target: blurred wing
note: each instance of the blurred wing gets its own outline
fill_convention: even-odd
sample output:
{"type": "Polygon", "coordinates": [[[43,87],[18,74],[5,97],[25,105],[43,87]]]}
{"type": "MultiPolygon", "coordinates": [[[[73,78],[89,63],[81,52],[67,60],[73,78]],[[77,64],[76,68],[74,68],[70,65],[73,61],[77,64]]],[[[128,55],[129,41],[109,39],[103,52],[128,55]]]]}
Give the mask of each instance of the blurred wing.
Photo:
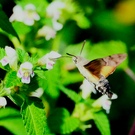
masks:
{"type": "Polygon", "coordinates": [[[119,64],[125,60],[126,56],[126,54],[114,54],[116,55],[112,55],[104,58],[96,59],[91,61],[87,64],[83,66],[92,74],[94,75],[92,76],[96,76],[94,77],[100,79],[101,75],[105,77],[105,78],[107,77],[114,72],[116,68],[119,64]]]}

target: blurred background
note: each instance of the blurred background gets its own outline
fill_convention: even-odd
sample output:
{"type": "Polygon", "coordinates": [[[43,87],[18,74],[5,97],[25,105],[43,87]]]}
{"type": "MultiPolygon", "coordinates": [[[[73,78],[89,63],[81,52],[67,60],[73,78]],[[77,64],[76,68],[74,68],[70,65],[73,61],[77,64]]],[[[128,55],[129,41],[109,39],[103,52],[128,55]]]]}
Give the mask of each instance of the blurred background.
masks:
{"type": "MultiPolygon", "coordinates": [[[[20,42],[16,37],[1,30],[0,31],[0,47],[7,45],[14,47],[19,47],[24,49],[31,54],[37,54],[42,57],[44,54],[52,50],[58,51],[60,53],[64,56],[66,56],[66,52],[76,55],[79,55],[82,45],[83,41],[87,40],[81,55],[86,58],[90,60],[118,53],[127,53],[128,55],[127,59],[120,65],[112,75],[108,77],[111,87],[112,91],[118,95],[117,99],[112,101],[110,112],[107,116],[109,118],[111,131],[112,135],[128,135],[134,122],[135,114],[135,44],[135,0],[65,0],[37,0],[0,0],[1,8],[7,15],[15,30],[20,40],[20,42]]],[[[71,59],[67,57],[64,57],[59,60],[60,71],[54,69],[53,73],[59,72],[58,76],[60,76],[62,82],[65,86],[78,92],[80,91],[79,87],[82,84],[83,78],[75,67],[75,66],[71,59]]],[[[49,95],[47,99],[50,101],[51,107],[66,107],[71,113],[74,107],[74,103],[61,92],[51,90],[45,93],[49,95]]],[[[87,134],[101,135],[93,125],[93,128],[86,131],[87,134]]],[[[1,127],[0,132],[11,134],[6,128],[1,127]]],[[[18,109],[19,108],[9,101],[8,100],[8,106],[18,109]]],[[[0,78],[3,79],[5,73],[2,71],[0,75],[0,78]]],[[[51,83],[53,78],[49,77],[51,83]]],[[[102,96],[97,94],[96,97],[102,96]]]]}

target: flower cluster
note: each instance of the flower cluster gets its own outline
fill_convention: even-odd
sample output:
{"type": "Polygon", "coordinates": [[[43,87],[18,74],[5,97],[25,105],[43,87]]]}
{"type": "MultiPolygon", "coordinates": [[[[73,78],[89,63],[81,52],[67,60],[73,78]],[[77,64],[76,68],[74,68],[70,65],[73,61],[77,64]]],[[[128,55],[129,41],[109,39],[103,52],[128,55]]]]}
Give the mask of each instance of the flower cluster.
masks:
{"type": "Polygon", "coordinates": [[[51,18],[52,22],[52,26],[48,25],[44,25],[40,30],[39,28],[37,35],[40,36],[45,37],[46,40],[50,40],[50,39],[55,37],[57,32],[58,31],[62,29],[63,25],[63,24],[60,23],[59,20],[61,14],[61,10],[65,7],[65,3],[58,1],[53,1],[46,9],[46,11],[47,17],[51,18]]]}
{"type": "MultiPolygon", "coordinates": [[[[5,53],[6,55],[0,60],[0,64],[1,62],[2,66],[5,66],[9,64],[9,67],[14,70],[18,70],[17,72],[17,77],[21,78],[21,82],[24,83],[29,84],[30,82],[30,77],[34,77],[33,64],[31,62],[27,61],[23,63],[22,62],[19,68],[20,69],[17,69],[17,61],[18,63],[17,53],[13,48],[6,46],[5,49],[5,53]]],[[[48,53],[38,60],[38,66],[41,66],[46,65],[46,69],[50,70],[51,69],[52,69],[57,59],[61,57],[62,56],[58,53],[54,51],[50,51],[52,52],[48,53]]]]}
{"type": "Polygon", "coordinates": [[[34,23],[34,21],[38,21],[40,18],[41,17],[37,14],[36,9],[36,8],[33,4],[29,4],[25,6],[24,9],[19,5],[16,5],[13,9],[13,13],[10,18],[9,20],[12,22],[13,21],[17,21],[22,22],[27,25],[30,26],[32,26],[34,23]]]}
{"type": "MultiPolygon", "coordinates": [[[[49,53],[48,53],[38,60],[36,64],[35,65],[29,61],[25,61],[20,64],[19,58],[17,57],[21,54],[18,54],[18,51],[8,46],[6,46],[5,49],[5,54],[1,60],[0,59],[1,66],[9,66],[8,70],[16,71],[17,75],[16,77],[20,78],[22,83],[27,84],[29,84],[31,82],[31,78],[33,78],[35,74],[34,71],[34,69],[37,65],[38,67],[42,66],[46,66],[46,69],[50,70],[51,69],[52,69],[57,59],[61,57],[62,56],[58,53],[54,51],[52,51],[49,53]]],[[[7,103],[7,102],[4,96],[6,96],[10,94],[13,88],[12,87],[6,88],[2,86],[4,85],[0,85],[0,108],[5,106],[7,103]]],[[[29,96],[40,97],[41,97],[43,93],[43,89],[42,88],[38,88],[38,89],[29,93],[29,96]]]]}

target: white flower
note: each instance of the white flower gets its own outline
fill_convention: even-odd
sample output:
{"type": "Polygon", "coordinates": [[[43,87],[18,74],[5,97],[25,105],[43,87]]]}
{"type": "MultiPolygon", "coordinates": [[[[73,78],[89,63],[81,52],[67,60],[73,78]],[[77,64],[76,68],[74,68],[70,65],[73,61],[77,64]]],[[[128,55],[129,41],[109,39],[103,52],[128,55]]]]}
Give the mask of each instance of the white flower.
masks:
{"type": "Polygon", "coordinates": [[[44,90],[41,88],[36,89],[33,93],[32,91],[29,96],[36,97],[40,98],[43,94],[44,90]]]}
{"type": "Polygon", "coordinates": [[[17,54],[15,50],[13,48],[6,46],[5,48],[6,56],[3,56],[5,57],[0,60],[0,61],[2,65],[2,66],[6,66],[8,63],[10,67],[14,69],[18,68],[17,67],[17,54]]]}
{"type": "Polygon", "coordinates": [[[57,1],[55,1],[50,4],[49,5],[46,10],[48,16],[51,17],[53,18],[51,19],[58,20],[59,18],[61,13],[60,9],[62,9],[66,6],[65,5],[63,2],[57,1]]]}
{"type": "Polygon", "coordinates": [[[96,89],[95,91],[93,83],[90,83],[88,80],[84,79],[83,83],[80,87],[80,88],[82,91],[82,97],[85,99],[89,97],[91,93],[92,92],[96,94],[96,89]]]}
{"type": "Polygon", "coordinates": [[[40,30],[39,28],[38,35],[39,36],[41,36],[45,37],[46,40],[50,40],[50,39],[55,37],[56,33],[56,32],[52,27],[48,26],[43,26],[40,30]]]}
{"type": "Polygon", "coordinates": [[[25,6],[24,11],[24,15],[25,19],[24,17],[24,22],[27,26],[28,25],[32,26],[34,24],[34,20],[38,21],[40,18],[40,17],[36,12],[36,8],[33,4],[29,4],[25,6]]]}
{"type": "Polygon", "coordinates": [[[4,97],[0,97],[0,108],[3,107],[5,107],[7,104],[7,102],[5,98],[4,97]]]}
{"type": "Polygon", "coordinates": [[[19,69],[17,73],[17,75],[20,79],[21,78],[22,83],[26,83],[26,84],[30,83],[30,76],[33,77],[34,75],[33,69],[32,71],[33,66],[30,62],[26,62],[21,64],[19,69]]]}
{"type": "Polygon", "coordinates": [[[40,19],[40,16],[36,13],[36,9],[34,5],[33,4],[29,4],[24,7],[24,10],[21,6],[17,5],[13,8],[13,13],[9,19],[11,22],[16,20],[17,21],[22,22],[27,25],[32,26],[33,25],[35,20],[36,20],[36,21],[40,19]]]}
{"type": "MultiPolygon", "coordinates": [[[[107,95],[104,95],[102,96],[93,103],[92,106],[98,108],[102,107],[105,111],[106,109],[106,113],[109,113],[110,112],[110,108],[112,103],[111,99],[110,101],[107,95]]],[[[113,96],[114,98],[112,99],[116,99],[117,97],[117,95],[116,94],[112,94],[115,96],[113,96]]]]}
{"type": "Polygon", "coordinates": [[[52,21],[53,27],[56,31],[57,31],[61,30],[63,26],[62,24],[54,20],[52,21]]]}
{"type": "Polygon", "coordinates": [[[16,21],[14,20],[21,22],[23,22],[24,14],[24,12],[21,6],[17,5],[13,8],[13,13],[9,19],[11,22],[16,21]]]}
{"type": "Polygon", "coordinates": [[[38,60],[38,64],[41,65],[45,65],[46,63],[46,68],[48,69],[52,69],[54,64],[55,64],[56,59],[60,58],[62,56],[60,54],[54,51],[51,51],[51,52],[45,55],[41,58],[38,60]]]}

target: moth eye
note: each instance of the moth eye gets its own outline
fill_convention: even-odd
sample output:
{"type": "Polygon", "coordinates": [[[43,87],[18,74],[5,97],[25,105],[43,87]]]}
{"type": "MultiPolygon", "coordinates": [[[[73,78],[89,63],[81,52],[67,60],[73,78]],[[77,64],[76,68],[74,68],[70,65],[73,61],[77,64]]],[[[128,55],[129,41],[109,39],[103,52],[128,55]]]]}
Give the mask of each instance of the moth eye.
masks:
{"type": "Polygon", "coordinates": [[[76,64],[77,62],[77,58],[75,58],[77,57],[73,58],[73,60],[76,64]]]}

